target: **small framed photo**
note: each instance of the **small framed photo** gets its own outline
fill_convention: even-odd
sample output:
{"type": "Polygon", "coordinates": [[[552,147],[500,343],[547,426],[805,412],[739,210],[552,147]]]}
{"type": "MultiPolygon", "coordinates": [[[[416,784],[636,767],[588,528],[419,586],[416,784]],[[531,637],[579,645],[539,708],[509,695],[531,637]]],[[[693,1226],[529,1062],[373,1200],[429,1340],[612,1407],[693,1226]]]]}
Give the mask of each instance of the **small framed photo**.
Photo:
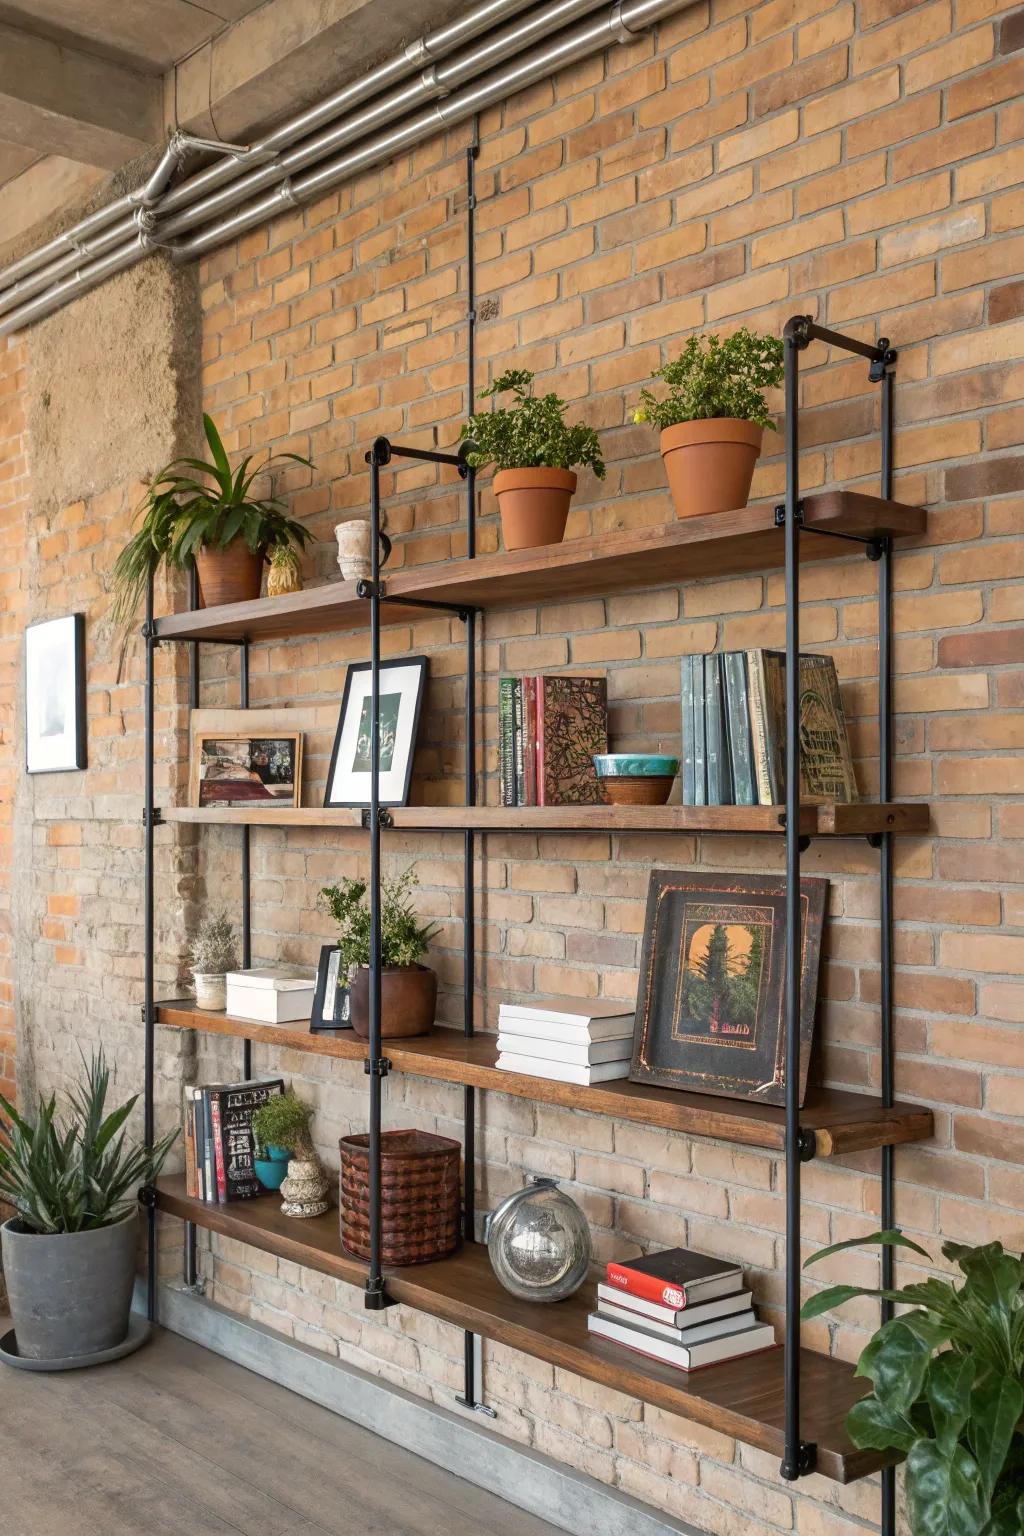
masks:
{"type": "MultiPolygon", "coordinates": [[[[419,656],[380,665],[379,797],[381,806],[395,806],[407,804],[428,658],[419,656]]],[[[370,802],[371,754],[371,674],[369,662],[349,666],[325,794],[324,807],[368,806],[370,802]]]]}
{"type": "Polygon", "coordinates": [[[317,1032],[351,1028],[350,1003],[349,990],[341,970],[341,952],[337,945],[323,945],[320,953],[313,1007],[310,1022],[310,1031],[317,1032]]]}
{"type": "Polygon", "coordinates": [[[75,771],[87,767],[85,675],[85,615],[74,614],[29,625],[25,632],[26,769],[30,773],[75,771]]]}
{"type": "Polygon", "coordinates": [[[190,768],[190,804],[196,807],[251,807],[263,804],[296,807],[300,804],[302,748],[302,734],[282,732],[261,736],[196,731],[193,735],[190,768]]]}

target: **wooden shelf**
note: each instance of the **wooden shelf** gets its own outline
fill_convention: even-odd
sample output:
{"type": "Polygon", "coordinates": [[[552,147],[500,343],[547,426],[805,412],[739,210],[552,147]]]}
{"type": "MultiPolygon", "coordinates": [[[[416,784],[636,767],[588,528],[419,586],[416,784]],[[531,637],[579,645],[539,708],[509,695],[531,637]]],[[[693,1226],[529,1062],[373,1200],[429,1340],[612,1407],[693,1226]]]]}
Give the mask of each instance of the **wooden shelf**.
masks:
{"type": "MultiPolygon", "coordinates": [[[[585,1318],[595,1305],[591,1283],[567,1301],[549,1306],[520,1301],[505,1291],[493,1275],[484,1246],[471,1243],[447,1260],[388,1272],[387,1292],[397,1301],[676,1414],[782,1457],[784,1416],[783,1357],[781,1347],[687,1374],[588,1335],[585,1318]]],[[[224,1205],[209,1205],[185,1196],[183,1178],[160,1179],[157,1188],[157,1208],[236,1240],[357,1287],[365,1283],[366,1265],[341,1251],[337,1209],[319,1218],[297,1220],[282,1216],[277,1195],[224,1205]]],[[[854,1449],[843,1428],[846,1413],[869,1387],[844,1363],[805,1349],[801,1365],[802,1431],[818,1448],[818,1472],[843,1484],[877,1470],[884,1460],[878,1453],[854,1449]]]]}
{"type": "MultiPolygon", "coordinates": [[[[783,833],[782,806],[592,806],[552,807],[395,807],[388,812],[395,831],[519,831],[535,833],[574,830],[591,832],[783,833]]],[[[885,832],[907,835],[923,835],[929,828],[929,806],[924,803],[886,803],[860,802],[850,805],[806,805],[801,808],[801,832],[811,836],[857,836],[885,832]]],[[[174,807],[161,810],[165,822],[283,827],[360,828],[361,810],[254,806],[241,808],[207,807],[174,807]]]]}
{"type": "MultiPolygon", "coordinates": [[[[488,1089],[531,1100],[766,1150],[784,1152],[784,1110],[778,1107],[632,1083],[625,1079],[584,1087],[498,1069],[496,1036],[481,1033],[469,1039],[453,1029],[439,1029],[429,1036],[384,1042],[384,1050],[394,1069],[411,1075],[488,1089]]],[[[933,1127],[932,1112],[925,1107],[901,1102],[887,1110],[872,1096],[832,1089],[810,1088],[801,1115],[801,1124],[815,1134],[817,1155],[827,1157],[929,1138],[933,1127]]],[[[367,1046],[347,1030],[326,1035],[314,1033],[302,1024],[267,1025],[197,1008],[190,1000],[159,1003],[156,1021],[172,1028],[193,1029],[344,1060],[365,1060],[367,1046]]]]}
{"type": "MultiPolygon", "coordinates": [[[[562,544],[383,572],[389,601],[382,605],[382,623],[407,623],[424,615],[401,598],[491,609],[514,607],[775,568],[783,565],[783,533],[774,523],[774,504],[761,504],[732,512],[674,522],[650,528],[585,537],[562,544]]],[[[352,582],[337,582],[295,594],[171,615],[156,621],[159,639],[216,641],[265,640],[366,628],[369,608],[352,582]]],[[[837,491],[803,498],[803,527],[821,531],[800,541],[802,560],[828,559],[850,554],[850,542],[826,534],[903,538],[923,533],[927,514],[921,509],[855,492],[837,491]]]]}

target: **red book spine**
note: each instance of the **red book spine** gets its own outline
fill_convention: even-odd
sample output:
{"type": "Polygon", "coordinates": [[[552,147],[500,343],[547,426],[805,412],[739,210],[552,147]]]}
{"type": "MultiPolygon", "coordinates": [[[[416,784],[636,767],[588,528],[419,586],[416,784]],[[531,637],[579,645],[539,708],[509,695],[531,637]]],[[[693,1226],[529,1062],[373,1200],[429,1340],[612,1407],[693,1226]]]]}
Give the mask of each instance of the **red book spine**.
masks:
{"type": "Polygon", "coordinates": [[[526,805],[538,805],[537,740],[537,677],[527,675],[523,680],[524,753],[526,805]]]}
{"type": "Polygon", "coordinates": [[[543,675],[539,675],[534,678],[535,698],[536,773],[536,804],[543,807],[546,803],[545,782],[544,737],[545,729],[544,714],[545,692],[545,680],[543,675]]]}
{"type": "Polygon", "coordinates": [[[659,1303],[676,1310],[683,1310],[688,1302],[684,1288],[654,1276],[635,1270],[626,1265],[610,1261],[607,1266],[607,1283],[613,1287],[651,1302],[659,1303]]]}
{"type": "Polygon", "coordinates": [[[218,1202],[225,1203],[227,1199],[227,1186],[221,1120],[221,1106],[219,1093],[214,1092],[211,1097],[211,1122],[214,1144],[215,1171],[218,1202]]]}

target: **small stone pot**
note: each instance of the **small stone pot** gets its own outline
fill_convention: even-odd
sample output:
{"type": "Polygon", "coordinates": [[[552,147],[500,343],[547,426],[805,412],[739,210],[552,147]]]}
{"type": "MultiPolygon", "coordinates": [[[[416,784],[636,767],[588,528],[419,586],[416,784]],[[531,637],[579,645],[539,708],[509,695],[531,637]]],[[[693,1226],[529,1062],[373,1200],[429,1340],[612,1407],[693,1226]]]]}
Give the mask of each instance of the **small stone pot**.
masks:
{"type": "Polygon", "coordinates": [[[223,548],[204,546],[196,550],[195,559],[198,578],[200,605],[204,608],[258,599],[260,595],[265,551],[252,552],[243,537],[239,535],[223,548]]]}
{"type": "MultiPolygon", "coordinates": [[[[372,525],[368,519],[354,519],[336,525],[335,531],[338,547],[338,565],[344,581],[369,580],[372,574],[372,525]]],[[[392,551],[391,541],[385,533],[379,533],[380,546],[379,565],[385,565],[392,551]]]]}
{"type": "Polygon", "coordinates": [[[305,1156],[290,1159],[287,1175],[279,1189],[283,1197],[282,1214],[295,1218],[310,1218],[324,1214],[330,1208],[327,1196],[329,1185],[319,1161],[315,1156],[305,1156]]]}
{"type": "MultiPolygon", "coordinates": [[[[383,1039],[412,1037],[429,1033],[433,1025],[436,1011],[437,977],[435,972],[421,964],[407,967],[386,967],[381,972],[381,1034],[383,1039]]],[[[369,1039],[369,967],[358,967],[353,974],[350,985],[350,1006],[353,1031],[361,1039],[369,1039]]]]}
{"type": "Polygon", "coordinates": [[[61,1360],[91,1355],[117,1347],[127,1338],[136,1265],[138,1214],[134,1209],[124,1219],[112,1225],[85,1232],[50,1235],[34,1233],[18,1217],[7,1221],[0,1230],[4,1273],[19,1356],[35,1361],[61,1360]]]}
{"type": "Polygon", "coordinates": [[[495,475],[493,484],[499,507],[504,545],[507,551],[559,543],[563,540],[571,499],[577,487],[577,476],[571,471],[555,468],[533,467],[500,471],[495,475]]]}
{"type": "Polygon", "coordinates": [[[213,1011],[226,1009],[226,973],[211,973],[193,972],[196,996],[196,1005],[199,1009],[213,1011]]]}
{"type": "Polygon", "coordinates": [[[660,433],[660,448],[677,517],[683,519],[744,508],[747,504],[755,465],[761,450],[763,429],[752,422],[730,418],[715,418],[675,424],[660,433]]]}

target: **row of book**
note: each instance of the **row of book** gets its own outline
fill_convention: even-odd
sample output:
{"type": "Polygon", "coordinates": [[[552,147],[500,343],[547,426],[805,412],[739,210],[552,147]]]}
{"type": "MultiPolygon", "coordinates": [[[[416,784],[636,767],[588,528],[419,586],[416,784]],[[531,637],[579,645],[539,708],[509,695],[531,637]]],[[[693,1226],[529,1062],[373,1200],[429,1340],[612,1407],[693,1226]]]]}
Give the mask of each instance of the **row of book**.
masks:
{"type": "Polygon", "coordinates": [[[501,805],[508,806],[594,804],[602,801],[593,758],[608,751],[607,681],[605,677],[555,674],[518,677],[504,676],[499,679],[499,760],[501,805]]]}
{"type": "Polygon", "coordinates": [[[189,1197],[213,1204],[252,1198],[264,1192],[255,1172],[255,1142],[252,1131],[252,1121],[255,1110],[273,1095],[284,1092],[283,1079],[250,1080],[229,1084],[188,1085],[184,1091],[184,1140],[186,1192],[189,1197]]]}
{"type": "Polygon", "coordinates": [[[588,1331],[633,1351],[685,1371],[756,1353],[774,1346],[774,1328],[758,1321],[751,1292],[744,1288],[741,1268],[690,1250],[674,1248],[644,1258],[607,1264],[606,1279],[597,1287],[597,1310],[588,1317],[588,1331]]]}
{"type": "Polygon", "coordinates": [[[549,1002],[504,1004],[499,1005],[498,1069],[585,1086],[629,1076],[634,1028],[634,1008],[625,1011],[621,1002],[562,998],[549,1002]]]}
{"type": "MultiPolygon", "coordinates": [[[[683,656],[682,661],[682,802],[688,805],[779,805],[785,801],[785,652],[761,649],[683,656]]],[[[856,783],[835,664],[831,657],[801,652],[799,664],[799,730],[801,750],[801,799],[849,803],[857,799],[856,783]]]]}

